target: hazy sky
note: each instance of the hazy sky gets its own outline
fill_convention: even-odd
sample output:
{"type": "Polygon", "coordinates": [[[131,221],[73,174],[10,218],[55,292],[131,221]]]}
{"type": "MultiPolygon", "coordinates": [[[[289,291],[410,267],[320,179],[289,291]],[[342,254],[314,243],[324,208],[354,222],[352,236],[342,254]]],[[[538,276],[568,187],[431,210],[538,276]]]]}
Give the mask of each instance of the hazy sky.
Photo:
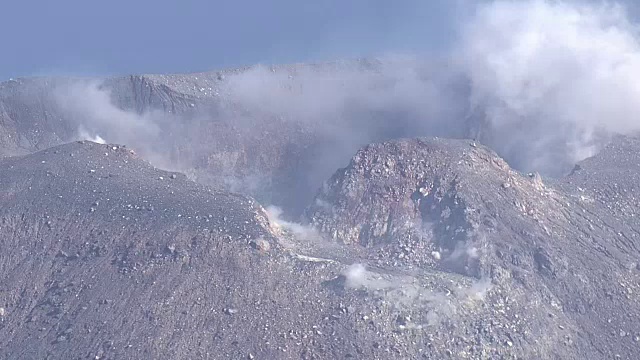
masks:
{"type": "Polygon", "coordinates": [[[246,64],[293,62],[379,54],[385,52],[409,52],[436,51],[450,41],[452,28],[451,20],[453,8],[451,0],[270,0],[111,0],[107,1],[85,0],[2,0],[0,4],[1,22],[0,80],[22,76],[64,74],[84,75],[164,72],[188,72],[230,67],[246,64]]]}

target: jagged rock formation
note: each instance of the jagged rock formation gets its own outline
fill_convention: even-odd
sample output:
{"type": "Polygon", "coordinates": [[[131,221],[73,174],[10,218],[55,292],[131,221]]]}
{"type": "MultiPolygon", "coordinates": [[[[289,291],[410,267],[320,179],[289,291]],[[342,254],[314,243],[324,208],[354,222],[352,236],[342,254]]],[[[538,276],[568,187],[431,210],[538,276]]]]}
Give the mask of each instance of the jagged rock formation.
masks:
{"type": "Polygon", "coordinates": [[[309,223],[338,242],[370,248],[372,260],[379,264],[441,270],[479,278],[487,275],[495,286],[490,292],[509,304],[502,307],[509,328],[521,320],[543,330],[535,336],[525,328],[509,332],[510,343],[516,344],[524,358],[557,357],[634,358],[640,338],[640,307],[633,294],[638,290],[637,245],[638,223],[635,217],[635,185],[638,172],[637,139],[621,138],[604,150],[602,154],[586,161],[559,185],[547,184],[536,174],[522,175],[514,171],[492,151],[471,141],[433,140],[423,139],[401,140],[369,145],[357,153],[347,167],[339,171],[328,181],[306,213],[309,223]],[[525,349],[546,349],[547,353],[527,353],[525,349]]]}

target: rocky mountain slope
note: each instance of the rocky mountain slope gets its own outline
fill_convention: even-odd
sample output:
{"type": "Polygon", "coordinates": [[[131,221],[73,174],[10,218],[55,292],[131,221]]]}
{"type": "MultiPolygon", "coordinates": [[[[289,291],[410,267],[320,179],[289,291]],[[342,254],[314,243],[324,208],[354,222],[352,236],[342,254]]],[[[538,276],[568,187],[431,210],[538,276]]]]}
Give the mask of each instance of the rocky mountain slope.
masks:
{"type": "Polygon", "coordinates": [[[388,306],[377,306],[364,295],[345,291],[344,282],[339,281],[346,266],[334,261],[301,256],[291,246],[286,251],[279,243],[262,208],[249,198],[210,189],[187,180],[183,175],[157,170],[123,147],[85,142],[58,146],[29,156],[1,160],[0,191],[3,206],[0,210],[0,357],[28,359],[56,358],[77,359],[171,358],[175,359],[266,358],[377,358],[415,354],[425,345],[414,337],[396,333],[396,310],[388,306]],[[376,311],[376,321],[366,321],[369,311],[376,311]]]}
{"type": "Polygon", "coordinates": [[[461,124],[431,123],[429,129],[417,129],[406,119],[434,114],[423,112],[407,114],[406,103],[385,102],[389,92],[366,94],[376,100],[363,105],[364,97],[344,97],[364,89],[395,89],[401,77],[388,77],[384,62],[357,62],[244,69],[188,75],[151,75],[101,79],[19,79],[0,85],[0,358],[125,359],[129,358],[364,359],[636,359],[640,353],[638,219],[639,139],[619,136],[597,155],[578,164],[568,176],[553,178],[516,171],[498,154],[474,140],[459,139],[480,132],[482,125],[462,116],[461,124]],[[333,94],[341,89],[339,110],[330,112],[316,103],[336,104],[333,94]],[[267,72],[277,86],[264,86],[255,73],[267,72]],[[453,138],[408,138],[422,133],[443,134],[453,138]],[[73,141],[80,138],[127,144],[119,145],[73,141]],[[306,89],[311,80],[317,84],[308,102],[306,89]],[[284,215],[268,205],[283,205],[284,215]]]}
{"type": "MultiPolygon", "coordinates": [[[[599,155],[580,164],[572,175],[554,184],[548,184],[537,174],[522,175],[514,171],[492,151],[471,141],[433,140],[423,139],[401,140],[369,145],[358,152],[347,167],[339,171],[328,181],[306,213],[308,222],[338,242],[369,248],[371,260],[383,266],[434,269],[480,279],[484,277],[491,279],[490,301],[496,301],[488,311],[498,311],[500,320],[492,319],[500,329],[510,329],[506,342],[523,358],[634,358],[638,353],[640,307],[636,295],[639,280],[635,189],[638,171],[638,139],[620,137],[599,155]],[[525,349],[536,349],[539,353],[527,353],[525,349]]],[[[480,333],[476,340],[482,342],[493,336],[489,331],[480,333]]]]}
{"type": "MultiPolygon", "coordinates": [[[[314,239],[287,223],[269,216],[254,200],[194,184],[181,174],[158,171],[125,147],[87,142],[65,145],[22,157],[2,159],[0,181],[3,206],[0,213],[2,313],[0,325],[3,358],[140,358],[446,358],[635,358],[640,331],[637,325],[637,254],[631,237],[636,223],[615,212],[605,210],[583,182],[571,193],[578,172],[587,170],[598,158],[590,159],[560,184],[547,184],[535,175],[522,175],[512,170],[492,151],[471,141],[415,139],[373,144],[358,152],[348,167],[337,172],[305,213],[320,234],[314,239]]],[[[604,161],[623,155],[627,165],[638,164],[631,157],[635,139],[622,139],[603,152],[604,161]]],[[[618,176],[620,187],[626,178],[618,176]]]]}

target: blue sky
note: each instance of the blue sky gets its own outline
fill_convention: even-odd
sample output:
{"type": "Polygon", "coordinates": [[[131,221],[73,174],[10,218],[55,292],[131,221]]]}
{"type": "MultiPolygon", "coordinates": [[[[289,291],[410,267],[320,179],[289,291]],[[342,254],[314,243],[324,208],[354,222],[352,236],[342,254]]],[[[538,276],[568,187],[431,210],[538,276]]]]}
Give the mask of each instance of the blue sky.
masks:
{"type": "Polygon", "coordinates": [[[95,75],[144,73],[191,72],[258,63],[286,63],[382,54],[386,52],[420,52],[440,50],[451,40],[453,27],[451,21],[453,9],[451,0],[302,0],[209,0],[111,0],[107,1],[85,0],[6,0],[0,2],[0,12],[3,16],[0,22],[0,80],[25,76],[54,75],[95,75]]]}

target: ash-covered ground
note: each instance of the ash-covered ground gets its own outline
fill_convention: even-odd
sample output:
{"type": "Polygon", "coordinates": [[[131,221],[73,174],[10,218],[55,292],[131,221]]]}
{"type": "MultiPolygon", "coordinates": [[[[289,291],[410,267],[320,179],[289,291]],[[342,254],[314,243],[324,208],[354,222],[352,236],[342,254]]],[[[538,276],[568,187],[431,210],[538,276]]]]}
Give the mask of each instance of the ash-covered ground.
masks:
{"type": "Polygon", "coordinates": [[[561,2],[492,2],[467,25],[459,61],[403,57],[280,66],[254,66],[241,69],[181,75],[140,75],[106,78],[30,78],[0,82],[0,358],[31,359],[638,359],[640,352],[638,176],[640,171],[635,69],[640,69],[637,42],[615,8],[572,7],[561,2]],[[508,31],[502,21],[525,11],[529,20],[508,31]],[[488,31],[498,40],[492,47],[481,41],[488,31]]]}
{"type": "Polygon", "coordinates": [[[538,175],[515,172],[494,152],[473,141],[422,138],[391,141],[367,146],[356,153],[349,165],[329,179],[298,223],[282,220],[275,209],[265,209],[252,198],[197,184],[182,174],[156,169],[125,146],[76,142],[0,161],[1,226],[1,351],[4,358],[423,358],[634,358],[638,352],[638,258],[635,190],[639,144],[635,138],[618,138],[597,157],[584,161],[567,177],[547,182],[538,175]]]}

